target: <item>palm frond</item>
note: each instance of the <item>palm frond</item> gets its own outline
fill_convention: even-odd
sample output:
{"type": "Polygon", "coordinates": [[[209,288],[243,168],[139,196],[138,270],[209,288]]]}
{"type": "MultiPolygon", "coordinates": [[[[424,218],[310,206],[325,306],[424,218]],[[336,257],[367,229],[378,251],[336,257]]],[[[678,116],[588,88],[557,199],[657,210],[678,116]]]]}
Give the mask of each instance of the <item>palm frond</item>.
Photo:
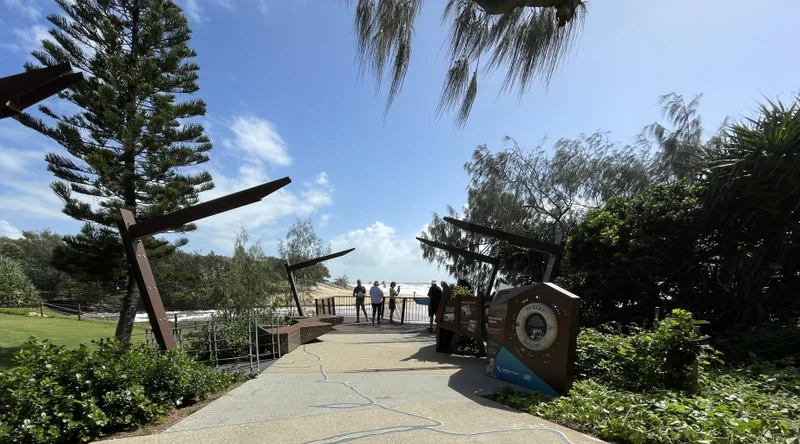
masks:
{"type": "MultiPolygon", "coordinates": [[[[448,67],[436,115],[439,119],[445,111],[456,111],[456,126],[462,126],[466,123],[477,93],[477,77],[482,56],[489,61],[485,65],[486,71],[505,69],[502,91],[516,90],[520,98],[538,80],[546,87],[553,75],[572,48],[585,19],[585,3],[579,0],[546,1],[521,3],[502,13],[488,13],[474,0],[447,0],[442,16],[442,22],[448,22],[449,30],[446,45],[448,67]]],[[[387,113],[400,90],[409,66],[414,25],[423,0],[357,0],[354,25],[361,76],[368,68],[376,79],[376,93],[380,92],[385,75],[391,78],[385,113],[387,113]]],[[[353,4],[353,0],[342,0],[345,5],[353,4]]]]}

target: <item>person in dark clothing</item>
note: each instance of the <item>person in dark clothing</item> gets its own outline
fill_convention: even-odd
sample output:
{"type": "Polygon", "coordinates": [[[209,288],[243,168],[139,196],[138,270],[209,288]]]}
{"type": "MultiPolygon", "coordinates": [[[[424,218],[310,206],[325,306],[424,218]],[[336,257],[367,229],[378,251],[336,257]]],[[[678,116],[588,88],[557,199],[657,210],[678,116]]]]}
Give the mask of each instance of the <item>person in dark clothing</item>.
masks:
{"type": "Polygon", "coordinates": [[[427,295],[429,299],[428,309],[430,322],[428,331],[431,332],[433,331],[433,327],[434,317],[436,315],[443,293],[441,288],[437,284],[437,280],[432,280],[430,288],[427,295]]]}
{"type": "Polygon", "coordinates": [[[370,322],[365,308],[365,303],[366,289],[362,285],[359,279],[356,286],[353,291],[353,295],[356,299],[356,314],[357,318],[356,322],[359,323],[360,321],[360,313],[359,309],[364,312],[366,322],[370,322]]]}
{"type": "Polygon", "coordinates": [[[391,282],[390,287],[390,297],[389,301],[390,319],[390,323],[394,323],[393,314],[396,308],[396,297],[399,295],[400,287],[395,288],[397,282],[391,282]]]}

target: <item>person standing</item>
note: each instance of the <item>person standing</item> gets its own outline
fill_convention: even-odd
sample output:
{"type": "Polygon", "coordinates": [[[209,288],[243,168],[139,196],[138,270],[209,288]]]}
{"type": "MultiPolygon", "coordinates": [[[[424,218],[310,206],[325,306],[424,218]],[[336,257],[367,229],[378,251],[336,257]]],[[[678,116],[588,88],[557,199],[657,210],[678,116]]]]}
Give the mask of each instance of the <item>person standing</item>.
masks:
{"type": "Polygon", "coordinates": [[[396,298],[399,294],[399,286],[395,289],[396,283],[391,281],[390,286],[390,297],[389,301],[390,319],[390,323],[394,323],[393,317],[393,313],[396,308],[396,298]]]}
{"type": "Polygon", "coordinates": [[[356,314],[357,318],[356,322],[360,324],[360,313],[359,309],[364,312],[366,322],[369,322],[369,318],[366,311],[365,306],[365,300],[366,290],[359,279],[356,286],[353,291],[353,295],[356,300],[356,314]]]}
{"type": "Polygon", "coordinates": [[[428,330],[429,332],[433,332],[433,327],[434,317],[437,313],[438,308],[443,294],[442,290],[437,284],[437,280],[432,280],[430,288],[427,295],[429,299],[428,309],[430,322],[428,330]]]}
{"type": "Polygon", "coordinates": [[[381,322],[380,317],[380,310],[383,303],[384,298],[384,294],[378,282],[376,280],[370,290],[370,294],[372,307],[372,323],[375,324],[376,316],[378,324],[382,323],[381,322]]]}

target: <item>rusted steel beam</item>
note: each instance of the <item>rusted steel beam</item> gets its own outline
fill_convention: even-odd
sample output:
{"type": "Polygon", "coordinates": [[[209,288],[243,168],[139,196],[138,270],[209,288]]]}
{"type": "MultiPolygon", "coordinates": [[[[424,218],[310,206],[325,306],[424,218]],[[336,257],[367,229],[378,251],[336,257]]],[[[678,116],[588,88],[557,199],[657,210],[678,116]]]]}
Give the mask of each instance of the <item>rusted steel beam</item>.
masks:
{"type": "Polygon", "coordinates": [[[555,255],[560,254],[562,249],[560,245],[544,242],[518,235],[468,222],[448,217],[443,217],[445,221],[463,230],[505,241],[513,245],[534,250],[544,253],[555,255]]]}
{"type": "Polygon", "coordinates": [[[48,67],[28,71],[14,75],[0,78],[0,119],[17,115],[25,109],[83,80],[83,73],[73,73],[69,62],[48,67]]]}
{"type": "Polygon", "coordinates": [[[303,316],[302,309],[297,290],[294,275],[294,271],[309,267],[325,261],[343,256],[355,250],[355,248],[341,251],[328,255],[312,259],[292,265],[286,262],[285,267],[291,290],[298,312],[299,316],[303,316]]]}
{"type": "Polygon", "coordinates": [[[288,265],[288,270],[292,272],[301,269],[309,267],[325,261],[343,256],[355,250],[355,248],[350,248],[350,249],[342,251],[325,256],[320,257],[312,259],[292,265],[288,265]]]}
{"type": "Polygon", "coordinates": [[[259,201],[268,195],[291,183],[289,176],[277,180],[189,207],[177,211],[140,222],[130,228],[130,235],[137,239],[177,228],[185,224],[259,201]]]}
{"type": "Polygon", "coordinates": [[[450,252],[476,261],[494,265],[499,263],[499,259],[494,257],[489,256],[452,246],[438,242],[418,237],[415,238],[422,243],[432,247],[450,252]]]}
{"type": "Polygon", "coordinates": [[[303,316],[302,309],[297,290],[294,275],[290,268],[290,265],[286,262],[285,267],[292,294],[297,307],[299,316],[303,316]]]}
{"type": "Polygon", "coordinates": [[[563,234],[561,231],[557,231],[555,238],[555,244],[559,246],[559,251],[555,254],[551,254],[549,258],[547,266],[543,275],[542,282],[551,282],[557,275],[560,262],[564,253],[563,245],[562,244],[563,234]]]}
{"type": "Polygon", "coordinates": [[[168,319],[142,241],[131,236],[130,230],[136,223],[133,213],[129,210],[121,209],[122,220],[119,225],[120,232],[125,248],[125,252],[146,309],[151,326],[161,349],[176,349],[176,344],[172,335],[171,327],[168,319]]]}

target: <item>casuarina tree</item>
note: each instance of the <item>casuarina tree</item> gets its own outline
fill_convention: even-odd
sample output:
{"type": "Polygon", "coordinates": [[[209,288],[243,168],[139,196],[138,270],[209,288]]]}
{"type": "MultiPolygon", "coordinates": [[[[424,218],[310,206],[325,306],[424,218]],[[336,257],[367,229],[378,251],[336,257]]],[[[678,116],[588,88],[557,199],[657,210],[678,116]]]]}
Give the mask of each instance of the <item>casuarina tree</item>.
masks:
{"type": "MultiPolygon", "coordinates": [[[[439,116],[446,112],[455,111],[457,126],[465,125],[478,91],[478,72],[505,71],[504,89],[523,95],[535,81],[546,83],[569,52],[584,18],[585,6],[583,0],[447,0],[441,20],[448,23],[450,28],[445,46],[448,66],[437,111],[439,116]]],[[[356,3],[354,23],[357,50],[361,69],[372,71],[379,90],[384,79],[389,81],[386,108],[387,113],[402,86],[410,63],[414,27],[424,0],[345,0],[345,4],[356,3]]]]}
{"type": "MultiPolygon", "coordinates": [[[[59,143],[65,151],[46,155],[47,168],[59,179],[50,186],[64,203],[64,213],[85,224],[80,236],[64,238],[67,248],[106,255],[110,250],[118,260],[101,261],[85,257],[90,273],[113,275],[112,268],[123,266],[123,249],[116,231],[120,207],[132,211],[137,218],[142,219],[174,211],[197,202],[199,193],[213,188],[211,175],[195,167],[209,160],[207,154],[212,147],[201,126],[190,119],[205,114],[205,103],[198,99],[178,100],[178,95],[197,93],[198,65],[191,60],[197,55],[189,46],[191,33],[181,9],[171,0],[56,0],[62,14],[47,16],[53,27],[39,49],[31,53],[42,66],[66,62],[85,73],[85,81],[60,94],[61,98],[71,103],[67,110],[38,107],[44,118],[22,115],[19,121],[59,143]]],[[[122,340],[129,339],[140,297],[130,271],[122,268],[127,275],[127,286],[116,336],[122,340]]],[[[181,236],[175,242],[151,238],[144,241],[152,258],[167,255],[188,241],[181,236]]],[[[173,231],[180,234],[195,229],[195,225],[187,224],[173,231]]],[[[28,63],[27,70],[38,66],[28,63]]]]}

